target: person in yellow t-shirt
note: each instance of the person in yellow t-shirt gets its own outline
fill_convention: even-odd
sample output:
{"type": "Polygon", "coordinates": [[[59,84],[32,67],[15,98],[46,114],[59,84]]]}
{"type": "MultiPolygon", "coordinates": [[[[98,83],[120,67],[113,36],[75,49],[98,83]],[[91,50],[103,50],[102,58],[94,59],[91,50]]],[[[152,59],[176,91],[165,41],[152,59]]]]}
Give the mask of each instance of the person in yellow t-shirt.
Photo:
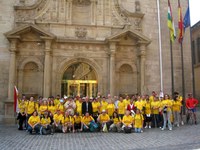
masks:
{"type": "Polygon", "coordinates": [[[98,116],[97,120],[100,125],[101,129],[102,130],[105,124],[107,127],[107,129],[110,121],[110,118],[108,114],[107,115],[106,110],[102,110],[102,113],[98,116]]]}
{"type": "Polygon", "coordinates": [[[51,131],[51,129],[52,129],[50,124],[51,122],[51,120],[48,114],[48,112],[44,112],[44,114],[41,120],[41,126],[42,126],[40,130],[40,134],[45,135],[53,133],[51,131]]]}
{"type": "Polygon", "coordinates": [[[133,122],[135,130],[136,133],[140,133],[144,131],[142,131],[144,119],[142,114],[140,110],[138,109],[137,108],[136,113],[134,117],[134,121],[133,122]]]}
{"type": "Polygon", "coordinates": [[[113,131],[115,127],[119,133],[121,130],[121,119],[118,114],[117,112],[113,112],[113,114],[112,118],[113,124],[112,123],[109,129],[109,131],[113,131]]]}
{"type": "Polygon", "coordinates": [[[100,112],[102,112],[102,110],[106,110],[108,103],[105,98],[106,97],[103,97],[100,103],[101,104],[100,107],[100,112]]]}
{"type": "MultiPolygon", "coordinates": [[[[179,101],[180,101],[181,105],[180,114],[180,121],[182,125],[184,125],[183,118],[183,108],[182,110],[183,106],[183,97],[181,95],[180,96],[178,92],[174,92],[174,97],[175,97],[177,96],[179,101]]],[[[175,98],[174,98],[174,99],[175,99],[175,98]]]]}
{"type": "Polygon", "coordinates": [[[180,101],[178,96],[177,95],[173,101],[172,108],[173,111],[174,125],[178,125],[176,126],[179,127],[180,119],[181,105],[182,105],[180,101]]]}
{"type": "Polygon", "coordinates": [[[170,95],[165,94],[164,98],[161,103],[161,107],[163,111],[163,118],[164,122],[163,127],[161,130],[165,130],[166,128],[166,124],[168,120],[168,126],[169,130],[172,130],[171,118],[172,110],[171,112],[172,106],[172,101],[169,96],[170,95]]]}
{"type": "Polygon", "coordinates": [[[38,111],[41,117],[42,116],[43,116],[45,112],[49,111],[48,110],[48,106],[47,101],[45,98],[41,103],[41,105],[39,107],[39,111],[38,111]]]}
{"type": "Polygon", "coordinates": [[[162,125],[161,126],[162,122],[160,118],[163,116],[160,116],[159,112],[160,110],[161,103],[159,99],[159,97],[154,97],[154,101],[152,102],[151,103],[152,112],[153,124],[154,127],[161,127],[162,125]]]}
{"type": "Polygon", "coordinates": [[[49,114],[51,121],[51,126],[53,123],[53,117],[56,112],[57,109],[55,105],[54,106],[54,101],[52,100],[50,100],[48,107],[49,114]]]}
{"type": "Polygon", "coordinates": [[[145,112],[144,110],[145,114],[145,124],[146,124],[145,128],[151,128],[152,117],[151,108],[151,104],[149,98],[147,98],[146,101],[144,108],[145,106],[145,112]]]}
{"type": "Polygon", "coordinates": [[[140,96],[139,97],[138,95],[137,100],[135,103],[135,107],[138,109],[142,112],[144,108],[144,100],[143,102],[140,96]]]}
{"type": "Polygon", "coordinates": [[[57,95],[55,99],[54,98],[54,103],[56,107],[59,103],[60,105],[60,95],[57,95]]]}
{"type": "Polygon", "coordinates": [[[30,117],[31,115],[32,117],[33,112],[38,110],[36,110],[36,105],[34,101],[34,98],[32,97],[29,98],[31,99],[27,102],[26,107],[26,127],[28,127],[28,121],[30,117]]]}
{"type": "Polygon", "coordinates": [[[78,115],[82,115],[82,99],[79,97],[77,97],[76,104],[76,112],[80,114],[78,115]]]}
{"type": "Polygon", "coordinates": [[[19,108],[19,114],[18,112],[17,120],[19,120],[19,125],[18,130],[23,130],[23,124],[24,124],[26,120],[26,116],[25,112],[26,108],[26,104],[24,99],[23,98],[18,106],[19,108]]]}
{"type": "Polygon", "coordinates": [[[38,112],[34,111],[32,116],[28,119],[28,130],[31,135],[33,130],[34,131],[37,133],[41,132],[40,131],[40,126],[41,128],[40,122],[40,118],[37,113],[38,112]]]}
{"type": "Polygon", "coordinates": [[[75,131],[80,131],[81,129],[81,125],[82,117],[83,116],[79,115],[78,111],[76,114],[75,112],[74,119],[74,127],[75,131]]]}
{"type": "Polygon", "coordinates": [[[99,98],[94,98],[92,104],[93,111],[93,115],[92,115],[95,121],[96,123],[97,121],[98,115],[100,112],[100,105],[101,105],[99,101],[101,99],[99,98]]]}
{"type": "Polygon", "coordinates": [[[125,113],[126,107],[125,108],[125,103],[123,102],[123,98],[121,97],[119,98],[118,107],[118,113],[120,118],[122,119],[125,113]]]}
{"type": "MultiPolygon", "coordinates": [[[[57,110],[61,110],[60,111],[63,115],[65,111],[64,103],[64,100],[62,99],[61,99],[59,104],[57,106],[57,110]]],[[[54,101],[54,103],[55,103],[55,102],[54,101]]]]}
{"type": "Polygon", "coordinates": [[[130,110],[129,112],[128,109],[123,117],[122,122],[123,125],[122,128],[123,131],[125,127],[128,128],[126,127],[131,128],[132,128],[133,122],[133,118],[130,114],[130,110]]]}
{"type": "Polygon", "coordinates": [[[130,99],[129,96],[126,96],[126,97],[123,101],[125,105],[126,109],[127,107],[130,103],[130,99]]]}
{"type": "Polygon", "coordinates": [[[63,133],[67,133],[68,132],[68,128],[70,133],[72,128],[73,134],[75,132],[74,127],[74,117],[69,115],[69,112],[67,111],[66,110],[65,115],[62,121],[63,128],[62,129],[63,133]]]}
{"type": "Polygon", "coordinates": [[[150,102],[152,103],[157,95],[155,91],[152,91],[152,94],[149,98],[150,102]]]}
{"type": "Polygon", "coordinates": [[[115,110],[115,106],[111,98],[108,102],[107,109],[106,107],[107,114],[108,114],[111,119],[113,115],[113,113],[115,110]]]}
{"type": "Polygon", "coordinates": [[[93,129],[93,127],[92,123],[94,123],[94,118],[87,112],[86,112],[84,117],[82,117],[81,126],[81,130],[79,131],[89,131],[87,130],[91,131],[95,131],[93,129]]]}
{"type": "Polygon", "coordinates": [[[60,110],[57,110],[56,114],[54,114],[53,119],[54,120],[53,127],[53,131],[56,132],[54,131],[62,132],[62,121],[64,117],[60,110]]]}

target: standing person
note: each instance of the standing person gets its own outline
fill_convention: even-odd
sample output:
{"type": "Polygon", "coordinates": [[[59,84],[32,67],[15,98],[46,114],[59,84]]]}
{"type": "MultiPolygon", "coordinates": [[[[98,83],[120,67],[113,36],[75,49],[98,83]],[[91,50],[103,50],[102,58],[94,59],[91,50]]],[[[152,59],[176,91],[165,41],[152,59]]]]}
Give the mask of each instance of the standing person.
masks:
{"type": "Polygon", "coordinates": [[[128,95],[127,95],[125,99],[123,101],[125,105],[126,108],[130,103],[130,99],[128,95]]]}
{"type": "Polygon", "coordinates": [[[142,131],[144,120],[143,116],[140,110],[138,109],[137,108],[136,113],[134,117],[133,122],[136,134],[137,133],[141,133],[142,131]]]}
{"type": "Polygon", "coordinates": [[[41,132],[40,131],[40,126],[41,128],[40,123],[40,117],[38,115],[37,111],[34,111],[32,116],[28,119],[28,130],[31,135],[33,130],[34,131],[37,133],[41,132]]]}
{"type": "Polygon", "coordinates": [[[24,124],[26,120],[26,116],[25,112],[26,108],[26,104],[24,99],[22,99],[19,105],[19,112],[17,118],[17,120],[19,120],[18,130],[23,130],[23,124],[24,124]]]}
{"type": "Polygon", "coordinates": [[[114,96],[114,100],[115,110],[116,112],[118,109],[118,103],[119,101],[117,96],[114,96]]]}
{"type": "Polygon", "coordinates": [[[171,119],[172,109],[171,111],[172,107],[172,99],[171,101],[169,95],[165,94],[163,101],[161,102],[161,106],[163,114],[164,124],[162,129],[160,130],[165,130],[166,128],[167,120],[168,122],[168,127],[171,132],[172,128],[171,119]]]}
{"type": "Polygon", "coordinates": [[[181,95],[180,96],[178,92],[174,92],[174,100],[176,96],[177,98],[178,96],[178,99],[181,104],[180,115],[180,119],[181,125],[184,125],[183,118],[183,109],[184,101],[182,96],[181,95]]]}
{"type": "Polygon", "coordinates": [[[86,114],[84,113],[89,112],[90,115],[94,114],[93,113],[92,103],[90,102],[88,97],[86,97],[84,102],[82,104],[82,114],[86,114]]]}
{"type": "Polygon", "coordinates": [[[130,101],[130,104],[128,104],[127,109],[128,110],[131,112],[134,111],[134,113],[136,109],[135,108],[134,104],[134,100],[133,97],[130,101]]]}
{"type": "Polygon", "coordinates": [[[52,129],[50,124],[51,122],[51,120],[48,114],[48,112],[44,112],[44,114],[41,120],[41,123],[40,134],[45,135],[53,133],[51,131],[51,129],[52,129]]]}
{"type": "Polygon", "coordinates": [[[173,113],[174,123],[173,121],[174,125],[178,125],[176,126],[179,127],[180,119],[181,106],[181,102],[179,101],[179,97],[178,96],[174,96],[176,97],[174,98],[172,107],[173,113]]]}
{"type": "Polygon", "coordinates": [[[145,109],[144,113],[145,111],[145,124],[146,124],[145,128],[151,128],[152,117],[151,108],[151,103],[149,99],[150,98],[146,98],[145,109]]]}
{"type": "Polygon", "coordinates": [[[100,102],[101,106],[100,104],[100,112],[102,112],[102,110],[106,110],[108,103],[109,102],[107,102],[105,97],[104,96],[100,102]]]}
{"type": "MultiPolygon", "coordinates": [[[[190,94],[189,92],[188,97],[186,100],[186,107],[190,112],[191,110],[195,120],[195,124],[197,124],[196,113],[196,107],[198,104],[198,100],[194,98],[193,97],[191,92],[190,94]]],[[[187,123],[188,121],[188,113],[187,115],[187,123]]]]}
{"type": "Polygon", "coordinates": [[[126,109],[124,101],[123,103],[123,98],[121,97],[119,98],[118,107],[118,113],[120,118],[122,119],[125,113],[125,109],[126,109]]]}
{"type": "Polygon", "coordinates": [[[100,112],[100,104],[99,99],[101,98],[94,98],[93,103],[92,101],[93,114],[94,115],[92,115],[95,120],[96,123],[97,121],[98,115],[100,112]]]}
{"type": "Polygon", "coordinates": [[[79,113],[79,115],[82,115],[82,98],[78,96],[77,95],[76,104],[76,113],[79,113]]]}
{"type": "Polygon", "coordinates": [[[107,113],[108,114],[111,119],[113,115],[114,110],[115,112],[115,107],[113,103],[112,99],[109,99],[108,104],[106,109],[107,113]]]}
{"type": "Polygon", "coordinates": [[[29,119],[32,115],[35,110],[36,112],[36,105],[34,101],[34,98],[32,97],[29,98],[31,99],[27,102],[26,109],[26,123],[27,125],[25,126],[28,126],[28,121],[29,119]]]}
{"type": "Polygon", "coordinates": [[[56,105],[55,107],[54,102],[52,99],[49,103],[48,108],[49,114],[51,121],[51,126],[53,123],[53,117],[56,112],[56,105]]]}
{"type": "Polygon", "coordinates": [[[159,113],[161,102],[160,104],[159,97],[155,97],[153,102],[151,102],[152,113],[153,125],[155,128],[160,127],[160,129],[162,125],[160,124],[162,123],[160,117],[161,117],[159,113]]]}
{"type": "Polygon", "coordinates": [[[154,100],[157,95],[155,91],[152,91],[152,94],[149,98],[150,102],[153,102],[154,100]]]}

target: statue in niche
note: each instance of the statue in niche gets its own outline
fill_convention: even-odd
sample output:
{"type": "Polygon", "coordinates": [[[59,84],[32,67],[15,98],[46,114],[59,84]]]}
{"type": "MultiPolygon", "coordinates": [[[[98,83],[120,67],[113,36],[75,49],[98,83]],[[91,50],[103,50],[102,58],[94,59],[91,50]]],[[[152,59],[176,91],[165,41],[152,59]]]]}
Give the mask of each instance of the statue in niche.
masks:
{"type": "Polygon", "coordinates": [[[135,10],[136,12],[140,12],[141,11],[140,2],[141,1],[137,0],[135,2],[135,10]]]}

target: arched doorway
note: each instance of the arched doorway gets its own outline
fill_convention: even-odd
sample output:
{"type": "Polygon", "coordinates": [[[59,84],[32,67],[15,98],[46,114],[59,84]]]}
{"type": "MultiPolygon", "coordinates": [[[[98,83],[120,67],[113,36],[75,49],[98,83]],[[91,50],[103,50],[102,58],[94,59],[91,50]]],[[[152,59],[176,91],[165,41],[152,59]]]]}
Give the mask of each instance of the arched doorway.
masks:
{"type": "Polygon", "coordinates": [[[98,91],[98,87],[97,76],[95,71],[92,66],[91,66],[86,63],[80,62],[78,62],[71,65],[71,66],[67,68],[63,75],[61,88],[61,92],[62,96],[66,95],[67,96],[87,96],[92,97],[96,96],[98,91]]]}

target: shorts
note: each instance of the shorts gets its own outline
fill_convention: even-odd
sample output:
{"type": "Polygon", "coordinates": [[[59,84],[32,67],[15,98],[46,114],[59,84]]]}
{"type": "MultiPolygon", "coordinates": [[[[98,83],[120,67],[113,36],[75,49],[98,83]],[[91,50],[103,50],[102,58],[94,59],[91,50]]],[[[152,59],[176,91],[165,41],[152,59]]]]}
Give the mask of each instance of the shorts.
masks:
{"type": "Polygon", "coordinates": [[[188,109],[191,110],[193,113],[196,112],[196,108],[191,108],[193,109],[188,109]]]}

